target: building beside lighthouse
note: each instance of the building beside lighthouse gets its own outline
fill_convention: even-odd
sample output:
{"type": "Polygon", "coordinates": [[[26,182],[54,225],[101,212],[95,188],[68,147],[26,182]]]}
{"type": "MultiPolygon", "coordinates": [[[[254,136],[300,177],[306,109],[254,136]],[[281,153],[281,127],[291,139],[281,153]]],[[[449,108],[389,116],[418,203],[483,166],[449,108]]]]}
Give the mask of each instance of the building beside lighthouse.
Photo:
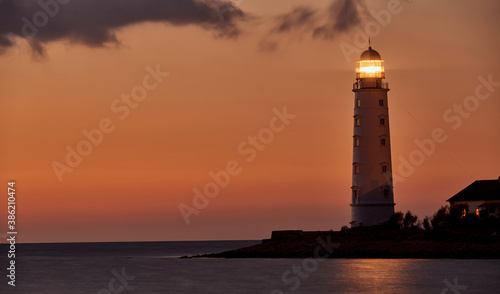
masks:
{"type": "Polygon", "coordinates": [[[390,135],[388,105],[388,83],[385,82],[384,62],[378,52],[370,47],[362,53],[360,59],[356,63],[356,81],[353,85],[354,98],[353,139],[353,155],[352,174],[351,227],[362,226],[369,226],[381,224],[388,220],[394,213],[394,197],[393,192],[390,135]]]}

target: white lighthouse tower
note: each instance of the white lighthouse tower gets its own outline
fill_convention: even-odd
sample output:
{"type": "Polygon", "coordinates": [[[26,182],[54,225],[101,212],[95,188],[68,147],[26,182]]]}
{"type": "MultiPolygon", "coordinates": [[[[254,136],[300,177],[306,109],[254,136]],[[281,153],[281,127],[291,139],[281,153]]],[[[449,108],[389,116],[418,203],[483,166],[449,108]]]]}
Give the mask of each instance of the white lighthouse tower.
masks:
{"type": "Polygon", "coordinates": [[[394,201],[392,181],[392,170],[387,91],[389,91],[388,85],[385,81],[384,62],[378,52],[370,47],[362,53],[360,59],[356,63],[356,81],[353,85],[353,90],[355,94],[354,105],[354,121],[352,182],[351,227],[362,226],[369,226],[381,224],[389,219],[394,213],[394,201]]]}

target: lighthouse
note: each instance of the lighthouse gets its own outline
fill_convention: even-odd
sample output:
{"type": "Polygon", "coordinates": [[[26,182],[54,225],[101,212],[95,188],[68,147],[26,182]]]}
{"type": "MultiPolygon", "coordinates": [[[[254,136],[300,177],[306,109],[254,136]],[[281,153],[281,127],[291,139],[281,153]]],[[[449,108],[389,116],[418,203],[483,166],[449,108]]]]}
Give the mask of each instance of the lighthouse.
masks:
{"type": "Polygon", "coordinates": [[[385,81],[384,62],[378,52],[372,49],[371,44],[368,49],[361,54],[360,60],[356,61],[356,81],[353,85],[354,98],[353,143],[351,222],[351,227],[379,225],[388,220],[394,213],[394,199],[392,181],[392,171],[388,103],[388,85],[385,81]]]}

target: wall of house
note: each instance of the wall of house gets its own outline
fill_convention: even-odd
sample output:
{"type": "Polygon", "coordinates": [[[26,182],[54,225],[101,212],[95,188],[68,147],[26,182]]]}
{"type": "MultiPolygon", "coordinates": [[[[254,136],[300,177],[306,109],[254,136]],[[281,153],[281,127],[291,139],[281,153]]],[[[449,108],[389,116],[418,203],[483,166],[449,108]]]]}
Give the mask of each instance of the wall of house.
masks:
{"type": "Polygon", "coordinates": [[[481,205],[485,203],[489,203],[500,204],[500,200],[489,200],[487,201],[462,201],[450,202],[450,205],[454,206],[455,205],[467,204],[469,207],[468,211],[471,213],[475,212],[476,209],[481,205]]]}

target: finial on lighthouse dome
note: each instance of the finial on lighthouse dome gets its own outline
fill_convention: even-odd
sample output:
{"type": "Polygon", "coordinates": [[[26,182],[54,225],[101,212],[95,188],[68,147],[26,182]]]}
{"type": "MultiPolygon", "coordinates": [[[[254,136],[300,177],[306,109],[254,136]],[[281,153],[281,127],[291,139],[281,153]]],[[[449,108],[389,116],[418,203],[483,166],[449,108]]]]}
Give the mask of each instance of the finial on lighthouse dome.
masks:
{"type": "Polygon", "coordinates": [[[369,37],[369,48],[362,53],[360,57],[360,60],[381,60],[381,56],[380,55],[377,51],[372,49],[371,44],[371,40],[369,37]]]}

